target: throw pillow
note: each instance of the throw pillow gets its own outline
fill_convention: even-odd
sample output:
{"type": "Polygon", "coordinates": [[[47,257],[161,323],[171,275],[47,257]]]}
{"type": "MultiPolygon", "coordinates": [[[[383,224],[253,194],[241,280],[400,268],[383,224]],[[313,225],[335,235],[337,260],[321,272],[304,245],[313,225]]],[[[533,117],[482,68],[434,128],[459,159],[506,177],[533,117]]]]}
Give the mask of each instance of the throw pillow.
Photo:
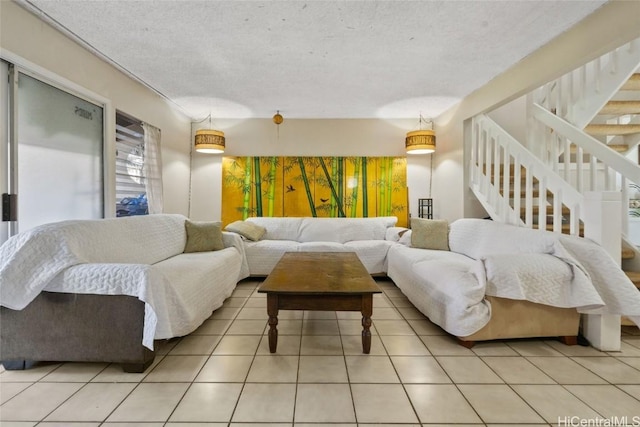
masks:
{"type": "Polygon", "coordinates": [[[185,224],[187,239],[184,251],[186,253],[197,252],[214,251],[224,249],[221,226],[221,222],[194,222],[186,219],[185,224]]]}
{"type": "Polygon", "coordinates": [[[440,250],[449,250],[448,239],[448,222],[445,220],[433,220],[418,218],[411,218],[411,247],[440,250]]]}
{"type": "Polygon", "coordinates": [[[235,221],[225,227],[225,230],[237,233],[249,240],[256,241],[260,240],[266,232],[266,228],[250,222],[248,221],[235,221]]]}

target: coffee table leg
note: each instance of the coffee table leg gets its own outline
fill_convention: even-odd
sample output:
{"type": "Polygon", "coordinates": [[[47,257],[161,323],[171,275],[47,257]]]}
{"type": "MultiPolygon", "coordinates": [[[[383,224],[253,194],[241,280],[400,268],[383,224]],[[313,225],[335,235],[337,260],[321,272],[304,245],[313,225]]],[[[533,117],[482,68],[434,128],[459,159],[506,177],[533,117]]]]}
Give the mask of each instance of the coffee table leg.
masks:
{"type": "Polygon", "coordinates": [[[367,295],[363,295],[362,300],[362,306],[361,310],[362,316],[362,324],[363,328],[362,335],[362,341],[363,353],[368,354],[370,353],[371,341],[371,336],[370,327],[372,323],[371,317],[372,315],[372,308],[373,303],[371,294],[367,295]]]}
{"type": "Polygon", "coordinates": [[[268,322],[270,327],[268,335],[269,339],[269,348],[271,354],[276,352],[278,336],[277,326],[278,322],[278,296],[268,293],[267,296],[267,310],[269,318],[268,322]]]}

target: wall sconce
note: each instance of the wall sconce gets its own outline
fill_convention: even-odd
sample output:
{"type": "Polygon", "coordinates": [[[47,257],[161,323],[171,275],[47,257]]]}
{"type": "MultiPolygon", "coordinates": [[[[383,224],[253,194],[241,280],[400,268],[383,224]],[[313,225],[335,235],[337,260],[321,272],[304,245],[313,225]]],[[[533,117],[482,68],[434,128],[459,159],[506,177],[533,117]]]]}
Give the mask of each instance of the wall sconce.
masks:
{"type": "Polygon", "coordinates": [[[196,131],[194,141],[194,147],[197,152],[212,154],[223,153],[225,149],[225,137],[223,132],[221,131],[211,129],[211,115],[209,115],[209,129],[200,129],[196,131]]]}
{"type": "Polygon", "coordinates": [[[405,142],[406,154],[427,154],[435,152],[436,146],[436,140],[435,133],[433,130],[433,123],[430,119],[425,123],[431,127],[431,129],[422,129],[423,124],[425,121],[420,114],[419,126],[419,130],[407,132],[405,142]]]}

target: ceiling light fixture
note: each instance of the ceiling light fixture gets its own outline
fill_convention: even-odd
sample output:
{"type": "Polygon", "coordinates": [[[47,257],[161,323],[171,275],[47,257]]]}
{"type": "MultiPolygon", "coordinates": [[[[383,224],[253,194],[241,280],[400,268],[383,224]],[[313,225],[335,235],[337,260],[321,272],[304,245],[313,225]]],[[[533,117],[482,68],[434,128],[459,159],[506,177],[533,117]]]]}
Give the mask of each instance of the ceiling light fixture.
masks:
{"type": "Polygon", "coordinates": [[[202,153],[214,154],[223,153],[225,149],[225,139],[224,132],[211,129],[211,114],[208,116],[209,120],[209,129],[200,129],[196,131],[194,141],[195,151],[202,153]]]}
{"type": "Polygon", "coordinates": [[[435,152],[436,146],[436,140],[435,133],[433,129],[433,123],[431,119],[425,121],[420,114],[419,125],[419,130],[407,132],[405,142],[406,154],[429,154],[435,152]],[[424,123],[429,125],[431,129],[422,129],[424,123]]]}

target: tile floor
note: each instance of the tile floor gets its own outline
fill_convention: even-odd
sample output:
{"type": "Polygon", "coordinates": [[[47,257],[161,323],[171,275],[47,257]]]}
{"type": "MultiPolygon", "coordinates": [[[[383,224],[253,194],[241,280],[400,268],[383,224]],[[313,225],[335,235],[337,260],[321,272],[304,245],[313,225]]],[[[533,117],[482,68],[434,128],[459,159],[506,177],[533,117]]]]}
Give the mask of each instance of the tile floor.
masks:
{"type": "Polygon", "coordinates": [[[378,281],[385,294],[375,296],[371,355],[362,355],[359,313],[284,311],[280,313],[278,354],[269,354],[266,332],[266,297],[256,293],[257,279],[240,282],[232,297],[189,337],[157,343],[159,353],[152,367],[144,374],[125,374],[118,365],[71,363],[45,363],[26,371],[0,372],[0,426],[28,426],[114,427],[289,426],[426,426],[601,425],[627,417],[628,425],[640,425],[640,333],[637,328],[625,328],[621,352],[603,353],[588,347],[568,347],[554,340],[517,340],[479,344],[470,350],[458,345],[450,336],[424,318],[388,279],[378,281]]]}

